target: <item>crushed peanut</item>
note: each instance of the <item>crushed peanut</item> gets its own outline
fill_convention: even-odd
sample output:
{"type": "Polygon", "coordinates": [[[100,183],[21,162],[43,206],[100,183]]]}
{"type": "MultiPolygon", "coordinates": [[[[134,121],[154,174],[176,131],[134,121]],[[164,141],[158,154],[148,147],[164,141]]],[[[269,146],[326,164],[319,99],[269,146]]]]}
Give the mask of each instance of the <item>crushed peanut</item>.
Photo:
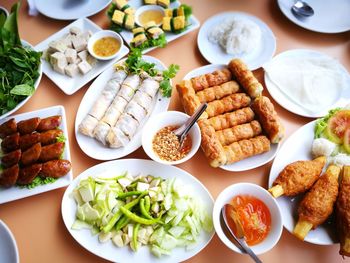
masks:
{"type": "Polygon", "coordinates": [[[154,137],[152,143],[153,148],[154,152],[158,155],[160,159],[168,161],[175,161],[179,160],[183,158],[188,154],[191,149],[192,145],[192,141],[189,135],[187,135],[180,150],[180,143],[178,137],[172,131],[176,129],[176,126],[168,126],[159,130],[154,137]]]}

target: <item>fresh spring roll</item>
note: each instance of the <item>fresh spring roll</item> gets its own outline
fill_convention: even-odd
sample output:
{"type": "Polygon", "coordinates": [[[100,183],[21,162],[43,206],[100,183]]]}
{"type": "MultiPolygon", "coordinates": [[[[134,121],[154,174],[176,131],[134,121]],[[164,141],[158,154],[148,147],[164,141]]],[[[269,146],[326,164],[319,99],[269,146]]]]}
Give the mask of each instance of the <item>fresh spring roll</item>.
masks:
{"type": "Polygon", "coordinates": [[[138,104],[143,108],[145,109],[147,113],[151,111],[152,105],[153,100],[152,99],[148,94],[142,91],[138,90],[135,94],[132,100],[136,102],[138,104]]]}
{"type": "Polygon", "coordinates": [[[106,138],[108,133],[111,128],[108,124],[102,121],[100,121],[96,127],[93,132],[94,138],[95,138],[99,141],[104,145],[106,145],[106,138]]]}
{"type": "Polygon", "coordinates": [[[141,91],[147,94],[153,99],[155,96],[159,88],[159,82],[151,78],[147,78],[145,79],[144,79],[140,86],[139,91],[141,91]]]}
{"type": "Polygon", "coordinates": [[[235,111],[216,116],[209,119],[208,120],[211,126],[217,131],[229,128],[238,125],[249,122],[253,120],[255,115],[253,111],[250,107],[244,107],[246,108],[239,109],[235,111]]]}
{"type": "Polygon", "coordinates": [[[120,116],[124,111],[125,108],[128,103],[125,99],[117,95],[114,99],[112,103],[107,110],[103,118],[102,117],[102,121],[108,124],[112,127],[116,124],[117,121],[120,116]]]}
{"type": "Polygon", "coordinates": [[[134,95],[140,84],[140,77],[137,75],[129,75],[124,81],[118,94],[118,95],[122,97],[128,102],[131,100],[134,95]]]}
{"type": "Polygon", "coordinates": [[[122,132],[120,128],[116,127],[112,127],[107,135],[106,140],[110,148],[118,148],[123,147],[129,143],[130,141],[129,137],[122,132]]]}
{"type": "Polygon", "coordinates": [[[78,131],[83,134],[90,137],[94,137],[93,132],[99,121],[94,117],[90,115],[86,115],[82,122],[79,124],[78,131]]]}
{"type": "Polygon", "coordinates": [[[135,133],[137,129],[139,124],[138,123],[134,118],[129,115],[125,113],[123,113],[117,122],[115,126],[115,127],[120,129],[126,135],[131,139],[132,137],[135,133]]]}
{"type": "Polygon", "coordinates": [[[196,93],[197,97],[199,98],[200,102],[210,102],[214,100],[220,99],[231,94],[233,94],[239,91],[241,89],[236,81],[229,81],[227,82],[222,84],[218,86],[210,87],[212,88],[207,88],[203,90],[196,93]]]}
{"type": "Polygon", "coordinates": [[[140,124],[142,120],[143,120],[147,113],[146,110],[135,101],[132,99],[128,104],[126,107],[125,112],[127,114],[131,116],[140,124]]]}

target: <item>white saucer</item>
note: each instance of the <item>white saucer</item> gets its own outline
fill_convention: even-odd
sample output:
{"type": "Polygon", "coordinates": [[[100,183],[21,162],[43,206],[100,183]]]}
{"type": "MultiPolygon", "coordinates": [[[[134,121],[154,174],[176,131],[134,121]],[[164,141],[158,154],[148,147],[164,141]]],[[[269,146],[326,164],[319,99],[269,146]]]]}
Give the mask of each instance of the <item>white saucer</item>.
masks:
{"type": "Polygon", "coordinates": [[[17,245],[14,237],[12,233],[6,224],[1,220],[0,221],[0,248],[1,262],[4,263],[19,263],[19,255],[17,245]]]}

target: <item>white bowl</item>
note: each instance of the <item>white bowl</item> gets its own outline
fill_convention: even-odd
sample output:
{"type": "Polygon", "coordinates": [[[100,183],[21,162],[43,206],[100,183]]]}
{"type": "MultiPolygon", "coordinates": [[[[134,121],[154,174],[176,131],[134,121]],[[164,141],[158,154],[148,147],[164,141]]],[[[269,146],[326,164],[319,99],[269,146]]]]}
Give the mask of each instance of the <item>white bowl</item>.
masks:
{"type": "MultiPolygon", "coordinates": [[[[135,15],[135,21],[137,25],[142,27],[145,25],[142,25],[139,19],[139,17],[143,12],[151,10],[156,10],[162,12],[164,18],[165,14],[164,8],[160,7],[162,6],[154,5],[143,5],[136,10],[135,15]]],[[[155,25],[160,26],[162,23],[162,22],[155,25]]]]}
{"type": "Polygon", "coordinates": [[[102,30],[95,33],[89,38],[88,45],[88,49],[89,53],[97,59],[102,60],[109,60],[114,58],[117,57],[121,50],[123,45],[123,41],[120,35],[117,33],[113,31],[109,30],[102,30]],[[93,46],[95,42],[104,37],[112,37],[116,39],[117,39],[120,44],[120,47],[118,51],[112,55],[110,56],[105,57],[99,56],[93,52],[93,46]]]}
{"type": "Polygon", "coordinates": [[[4,263],[18,263],[19,261],[19,255],[17,246],[16,241],[11,231],[5,223],[1,220],[0,221],[0,248],[1,262],[4,263]]]}
{"type": "Polygon", "coordinates": [[[145,125],[143,129],[142,136],[142,144],[143,148],[146,153],[151,159],[160,163],[173,165],[182,163],[190,159],[197,151],[200,145],[201,141],[201,135],[199,127],[197,123],[195,123],[188,134],[192,140],[192,147],[188,154],[183,158],[179,160],[175,161],[168,161],[160,159],[157,154],[153,151],[152,142],[155,135],[159,130],[167,126],[180,126],[187,121],[191,117],[186,114],[181,112],[175,111],[168,111],[159,114],[151,118],[145,125]]]}
{"type": "Polygon", "coordinates": [[[220,193],[215,202],[213,212],[213,221],[215,230],[217,234],[221,240],[227,247],[236,252],[242,254],[241,250],[237,247],[230,241],[226,235],[223,230],[225,228],[224,223],[221,224],[220,216],[222,207],[226,204],[231,202],[234,197],[238,195],[248,195],[253,196],[261,200],[268,208],[270,212],[271,216],[271,227],[269,232],[266,238],[261,242],[255,245],[249,247],[258,255],[266,252],[273,248],[276,244],[280,238],[282,231],[283,227],[281,213],[278,206],[276,201],[271,195],[268,191],[258,185],[249,183],[238,183],[229,186],[220,193]]]}

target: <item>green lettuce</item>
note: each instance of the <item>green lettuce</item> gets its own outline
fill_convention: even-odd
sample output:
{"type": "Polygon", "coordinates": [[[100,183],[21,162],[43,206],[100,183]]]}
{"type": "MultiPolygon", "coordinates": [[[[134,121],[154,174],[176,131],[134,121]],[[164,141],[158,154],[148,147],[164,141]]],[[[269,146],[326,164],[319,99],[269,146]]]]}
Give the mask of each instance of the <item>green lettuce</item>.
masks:
{"type": "Polygon", "coordinates": [[[330,110],[328,114],[324,117],[317,120],[316,123],[314,133],[314,137],[315,139],[323,137],[329,139],[325,132],[325,130],[327,126],[328,120],[338,112],[342,109],[340,108],[337,108],[330,110]]]}

